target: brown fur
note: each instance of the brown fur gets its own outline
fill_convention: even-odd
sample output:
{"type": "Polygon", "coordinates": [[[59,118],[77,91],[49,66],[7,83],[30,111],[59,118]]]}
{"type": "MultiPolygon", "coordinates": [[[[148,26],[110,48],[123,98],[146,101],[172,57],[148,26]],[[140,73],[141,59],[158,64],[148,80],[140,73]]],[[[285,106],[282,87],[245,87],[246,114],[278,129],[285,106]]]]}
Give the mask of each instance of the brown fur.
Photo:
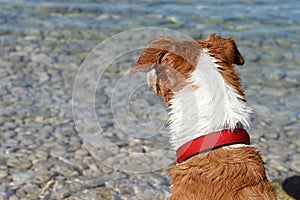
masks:
{"type": "Polygon", "coordinates": [[[258,152],[252,147],[243,147],[239,148],[226,149],[220,148],[209,152],[205,154],[197,155],[182,163],[176,165],[170,168],[170,174],[172,178],[172,193],[171,200],[211,200],[220,199],[229,200],[260,199],[271,200],[276,199],[272,186],[267,179],[262,159],[258,152]]]}
{"type": "MultiPolygon", "coordinates": [[[[242,148],[216,149],[205,154],[195,156],[179,164],[170,168],[170,174],[172,178],[173,193],[170,200],[208,200],[223,199],[227,200],[252,199],[266,199],[271,200],[276,199],[273,189],[266,177],[262,159],[257,151],[252,147],[240,147],[242,148]]],[[[225,81],[235,89],[241,96],[240,100],[246,102],[238,74],[235,72],[233,64],[244,65],[244,60],[235,43],[232,39],[225,39],[211,33],[206,39],[197,41],[177,41],[169,37],[162,37],[155,40],[145,49],[136,64],[131,70],[131,72],[137,72],[141,71],[146,72],[155,69],[157,73],[150,75],[150,84],[156,94],[162,97],[166,103],[170,106],[169,102],[175,92],[178,91],[188,84],[192,84],[187,81],[191,73],[195,70],[199,57],[199,53],[203,48],[208,49],[211,56],[215,57],[218,61],[220,74],[224,77],[225,81]]]]}
{"type": "Polygon", "coordinates": [[[215,35],[216,34],[210,34],[205,40],[199,41],[198,40],[199,44],[205,48],[209,49],[210,55],[214,57],[220,62],[217,63],[223,67],[219,67],[219,71],[228,84],[232,86],[232,87],[244,98],[240,100],[247,101],[245,100],[243,91],[241,88],[240,79],[234,68],[233,64],[242,65],[244,64],[244,60],[238,49],[236,44],[235,43],[231,38],[225,39],[215,35]]]}
{"type": "Polygon", "coordinates": [[[131,70],[131,72],[146,72],[152,69],[156,69],[156,75],[151,77],[151,86],[154,90],[155,94],[161,96],[169,106],[169,100],[173,97],[174,92],[178,91],[188,84],[187,79],[189,77],[190,73],[194,71],[198,61],[199,53],[203,47],[194,41],[177,41],[169,37],[162,37],[157,39],[150,43],[146,49],[142,53],[142,54],[135,65],[131,70]]]}
{"type": "Polygon", "coordinates": [[[151,85],[155,92],[155,94],[161,96],[169,106],[169,100],[173,97],[174,92],[178,91],[188,84],[186,80],[193,71],[194,71],[198,61],[200,51],[204,48],[208,49],[211,55],[215,57],[219,61],[218,63],[221,67],[218,69],[228,84],[232,86],[240,95],[242,97],[241,101],[245,101],[243,90],[241,88],[240,80],[238,75],[234,69],[233,64],[244,65],[244,60],[235,43],[232,39],[225,39],[215,35],[216,34],[212,34],[203,40],[193,41],[177,41],[172,38],[166,36],[158,38],[150,43],[147,48],[144,49],[136,64],[131,70],[131,72],[147,72],[154,68],[157,70],[156,77],[154,77],[151,85]]]}

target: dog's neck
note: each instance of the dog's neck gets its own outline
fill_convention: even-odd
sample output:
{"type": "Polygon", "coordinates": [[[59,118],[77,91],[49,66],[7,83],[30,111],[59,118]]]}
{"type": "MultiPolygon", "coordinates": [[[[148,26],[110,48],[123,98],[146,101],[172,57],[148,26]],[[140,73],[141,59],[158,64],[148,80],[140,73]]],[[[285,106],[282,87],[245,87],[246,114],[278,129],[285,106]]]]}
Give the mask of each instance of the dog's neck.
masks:
{"type": "Polygon", "coordinates": [[[187,142],[210,133],[226,129],[235,129],[237,124],[241,124],[244,128],[248,128],[252,111],[245,101],[243,101],[244,97],[236,91],[234,86],[228,84],[222,75],[219,70],[223,67],[217,63],[221,62],[210,55],[208,50],[203,49],[200,54],[197,66],[195,70],[191,75],[188,81],[192,83],[192,85],[187,86],[175,93],[173,97],[170,101],[171,105],[169,114],[170,116],[169,123],[171,134],[171,140],[175,148],[176,149],[187,142]],[[198,87],[192,87],[196,85],[198,87]]]}

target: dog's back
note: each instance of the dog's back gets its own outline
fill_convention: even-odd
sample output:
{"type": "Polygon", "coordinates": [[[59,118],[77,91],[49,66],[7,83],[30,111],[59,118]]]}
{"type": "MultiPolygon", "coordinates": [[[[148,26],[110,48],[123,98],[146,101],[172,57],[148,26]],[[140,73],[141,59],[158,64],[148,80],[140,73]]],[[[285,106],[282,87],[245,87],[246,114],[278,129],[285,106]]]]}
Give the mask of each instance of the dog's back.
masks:
{"type": "Polygon", "coordinates": [[[271,184],[267,179],[262,159],[256,149],[252,147],[243,147],[237,148],[226,149],[220,148],[191,158],[186,162],[170,167],[170,174],[172,178],[172,195],[171,200],[210,200],[214,199],[235,200],[275,200],[276,198],[271,184]]]}

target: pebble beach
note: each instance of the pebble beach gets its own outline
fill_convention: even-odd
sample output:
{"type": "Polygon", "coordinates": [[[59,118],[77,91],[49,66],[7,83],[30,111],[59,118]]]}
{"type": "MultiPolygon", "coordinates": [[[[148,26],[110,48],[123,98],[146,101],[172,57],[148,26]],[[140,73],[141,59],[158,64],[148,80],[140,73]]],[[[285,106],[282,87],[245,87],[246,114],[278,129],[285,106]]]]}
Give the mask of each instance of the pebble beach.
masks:
{"type": "Polygon", "coordinates": [[[278,199],[287,200],[298,198],[295,185],[300,187],[300,43],[300,5],[296,0],[286,1],[243,1],[239,0],[219,1],[205,1],[177,0],[173,2],[165,1],[136,1],[112,0],[100,2],[90,0],[78,1],[67,0],[63,2],[54,0],[50,2],[34,0],[1,0],[0,7],[0,200],[33,200],[40,199],[59,200],[63,199],[74,200],[107,200],[168,199],[171,192],[168,166],[175,164],[175,153],[169,145],[166,109],[160,99],[151,93],[144,83],[138,82],[145,79],[143,74],[129,75],[128,71],[134,64],[141,50],[137,44],[149,36],[145,34],[129,35],[120,45],[136,46],[135,50],[118,57],[107,65],[100,76],[89,67],[107,61],[92,60],[104,54],[113,55],[118,51],[117,45],[95,49],[96,46],[120,33],[142,27],[156,27],[163,29],[174,30],[195,39],[201,39],[211,33],[234,38],[245,60],[245,65],[237,68],[241,76],[248,103],[253,107],[254,113],[250,133],[251,143],[259,149],[265,162],[266,172],[278,195],[278,199]],[[84,112],[92,107],[95,120],[90,126],[89,113],[84,112]],[[290,177],[296,177],[293,184],[286,184],[290,177]],[[101,131],[97,130],[95,123],[101,127],[101,131]],[[292,197],[285,191],[291,191],[292,197]]]}

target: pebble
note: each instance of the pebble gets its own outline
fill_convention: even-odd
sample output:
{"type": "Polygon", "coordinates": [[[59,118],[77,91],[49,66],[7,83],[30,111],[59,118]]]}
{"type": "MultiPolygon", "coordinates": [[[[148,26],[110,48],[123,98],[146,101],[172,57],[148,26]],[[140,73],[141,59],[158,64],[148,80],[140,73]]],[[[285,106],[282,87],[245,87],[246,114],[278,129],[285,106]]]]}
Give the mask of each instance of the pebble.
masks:
{"type": "Polygon", "coordinates": [[[8,170],[0,170],[0,179],[3,178],[7,177],[8,175],[8,170]]]}
{"type": "MultiPolygon", "coordinates": [[[[84,4],[62,3],[46,3],[36,6],[29,2],[22,2],[18,7],[12,2],[6,0],[1,9],[0,46],[1,61],[0,78],[0,96],[1,100],[0,119],[1,138],[0,143],[0,200],[39,199],[117,199],[167,199],[170,194],[170,179],[168,175],[168,166],[174,163],[176,153],[170,148],[163,149],[169,142],[168,130],[164,127],[167,117],[164,104],[146,88],[145,83],[134,93],[129,93],[136,80],[132,75],[119,85],[116,84],[138,57],[137,52],[122,56],[111,63],[99,81],[94,95],[91,99],[87,99],[88,89],[84,89],[78,97],[80,103],[94,103],[96,118],[110,144],[91,136],[89,145],[80,139],[76,127],[90,119],[84,118],[74,122],[72,107],[72,93],[77,71],[83,61],[94,47],[105,39],[130,27],[151,26],[161,26],[185,33],[194,38],[199,39],[211,32],[235,38],[246,61],[245,67],[237,67],[242,79],[249,103],[255,111],[251,134],[252,141],[262,153],[268,176],[272,181],[277,192],[282,199],[289,199],[281,187],[285,177],[293,176],[300,171],[299,107],[300,103],[299,39],[298,16],[292,24],[288,19],[294,17],[293,4],[290,11],[282,11],[281,15],[270,19],[260,16],[271,3],[248,11],[244,21],[238,17],[249,5],[244,2],[242,8],[230,10],[233,18],[224,20],[224,16],[211,15],[220,5],[209,4],[205,6],[186,3],[179,8],[177,4],[170,5],[153,2],[135,2],[130,12],[126,11],[128,4],[120,4],[120,8],[108,2],[104,4],[88,2],[84,4]],[[141,153],[139,159],[132,160],[133,153],[141,153]],[[263,20],[269,20],[273,23],[268,28],[263,20]],[[143,14],[152,20],[140,18],[143,14]],[[157,159],[149,156],[151,152],[157,159]],[[257,23],[251,23],[257,18],[257,23]],[[160,166],[153,171],[154,166],[160,166]]],[[[153,36],[153,32],[143,35],[128,36],[119,44],[128,45],[137,43],[153,36]]],[[[98,130],[97,126],[91,125],[87,133],[93,133],[98,130]]],[[[96,74],[92,74],[85,79],[89,81],[96,74]]],[[[114,53],[114,48],[110,47],[109,52],[114,53]]],[[[254,7],[258,4],[249,1],[254,7]]],[[[289,7],[293,3],[288,3],[284,6],[289,7]]],[[[230,5],[221,4],[224,8],[230,5]]]]}
{"type": "Polygon", "coordinates": [[[300,163],[299,159],[297,160],[292,160],[290,167],[291,169],[297,172],[300,171],[300,163]]]}

